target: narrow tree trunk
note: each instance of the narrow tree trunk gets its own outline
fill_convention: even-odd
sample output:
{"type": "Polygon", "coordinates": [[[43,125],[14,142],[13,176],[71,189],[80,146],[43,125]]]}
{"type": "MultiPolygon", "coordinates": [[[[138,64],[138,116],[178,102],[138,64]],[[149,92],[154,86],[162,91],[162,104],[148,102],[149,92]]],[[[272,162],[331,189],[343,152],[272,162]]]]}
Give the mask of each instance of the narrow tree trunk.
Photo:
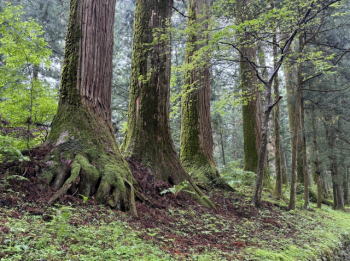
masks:
{"type": "Polygon", "coordinates": [[[316,120],[315,107],[313,104],[311,113],[312,120],[313,148],[313,154],[314,160],[313,158],[316,181],[317,189],[317,208],[321,208],[322,203],[323,199],[322,184],[322,180],[320,163],[319,156],[319,148],[317,139],[318,135],[318,132],[316,126],[316,120]]]}
{"type": "MultiPolygon", "coordinates": [[[[259,63],[259,65],[261,68],[261,74],[264,79],[268,79],[268,72],[266,64],[265,52],[263,47],[263,43],[259,42],[258,46],[257,47],[257,51],[259,63]]],[[[263,182],[265,187],[268,188],[272,188],[271,179],[271,173],[269,163],[269,149],[266,154],[266,160],[264,172],[264,178],[263,182]]],[[[270,136],[268,136],[267,138],[269,141],[270,136]]],[[[259,112],[259,116],[261,113],[262,112],[259,112]]],[[[260,145],[261,144],[258,144],[258,148],[260,145]]]]}
{"type": "Polygon", "coordinates": [[[349,188],[349,173],[348,168],[345,164],[344,169],[345,172],[344,175],[343,187],[344,193],[344,203],[345,205],[349,205],[350,201],[349,188]]]}
{"type": "MultiPolygon", "coordinates": [[[[240,81],[241,89],[245,94],[246,101],[242,107],[243,119],[244,156],[244,169],[247,171],[251,171],[257,173],[258,165],[259,144],[260,144],[262,134],[261,133],[260,105],[259,82],[255,72],[248,61],[257,62],[257,46],[247,46],[241,48],[240,57],[240,81]]],[[[238,23],[241,23],[252,18],[253,15],[249,9],[250,7],[250,0],[237,1],[237,15],[236,15],[238,23]]],[[[245,39],[248,40],[250,36],[246,35],[245,39]]]]}
{"type": "Polygon", "coordinates": [[[289,209],[291,210],[295,209],[296,205],[296,197],[297,175],[297,160],[298,138],[298,133],[299,132],[295,131],[299,129],[300,119],[300,111],[299,113],[300,106],[299,104],[301,99],[299,90],[296,93],[295,102],[295,106],[292,107],[294,111],[290,112],[290,115],[292,115],[295,122],[293,123],[292,138],[292,155],[291,174],[290,195],[289,205],[289,209]]]}
{"type": "Polygon", "coordinates": [[[210,53],[204,53],[198,55],[200,50],[208,44],[209,37],[208,30],[208,22],[210,5],[209,0],[190,0],[189,3],[188,39],[186,49],[186,63],[188,67],[185,78],[185,85],[183,90],[181,106],[181,143],[180,158],[182,163],[185,168],[196,181],[205,185],[214,186],[223,186],[224,182],[220,178],[213,155],[213,142],[211,121],[210,108],[211,85],[210,58],[210,53]]]}
{"type": "Polygon", "coordinates": [[[283,148],[282,143],[281,144],[281,155],[282,159],[281,163],[282,177],[282,181],[283,185],[287,185],[288,184],[288,180],[287,165],[287,161],[286,157],[285,153],[286,154],[283,148]]]}
{"type": "MultiPolygon", "coordinates": [[[[282,171],[281,164],[282,166],[281,160],[282,156],[281,155],[281,150],[280,127],[280,109],[279,104],[277,104],[274,109],[273,114],[274,129],[275,151],[275,161],[276,183],[275,187],[276,195],[276,196],[279,200],[282,196],[282,188],[283,182],[282,171]]],[[[279,87],[279,79],[278,75],[277,75],[274,81],[273,87],[274,91],[274,97],[278,97],[280,96],[279,87]]],[[[275,44],[273,47],[273,55],[275,67],[276,67],[276,63],[278,58],[278,52],[277,47],[275,44]]],[[[277,43],[276,35],[274,35],[273,40],[274,43],[277,43]]]]}
{"type": "Polygon", "coordinates": [[[301,100],[302,98],[300,85],[301,83],[301,71],[300,64],[297,63],[295,55],[299,53],[301,49],[301,42],[299,38],[299,41],[295,41],[293,44],[292,49],[294,56],[292,56],[290,61],[286,63],[285,71],[286,85],[288,99],[288,103],[289,125],[291,136],[292,157],[291,170],[290,198],[289,205],[289,209],[295,209],[296,205],[296,188],[298,180],[303,182],[303,175],[300,176],[300,156],[301,152],[300,139],[301,117],[301,100]]]}
{"type": "MultiPolygon", "coordinates": [[[[304,191],[304,206],[303,206],[306,210],[309,206],[309,185],[310,181],[309,174],[307,166],[307,157],[306,144],[305,125],[305,119],[304,104],[304,100],[305,99],[301,98],[300,107],[300,121],[301,119],[300,125],[302,140],[302,151],[303,167],[303,171],[304,191]]],[[[301,92],[301,97],[302,95],[302,90],[301,92]]]]}
{"type": "Polygon", "coordinates": [[[333,202],[334,200],[333,208],[336,209],[344,209],[344,198],[343,189],[342,187],[343,183],[342,178],[338,171],[338,164],[337,155],[335,150],[336,140],[335,130],[333,129],[331,125],[334,120],[331,116],[326,116],[326,121],[325,119],[326,125],[326,134],[328,142],[329,150],[328,159],[329,157],[330,163],[330,168],[332,177],[333,193],[333,202]]]}
{"type": "Polygon", "coordinates": [[[111,95],[113,35],[115,0],[99,0],[93,1],[71,0],[71,7],[61,84],[60,97],[58,112],[54,119],[48,141],[48,145],[52,147],[51,156],[47,162],[48,166],[43,173],[43,178],[55,188],[60,190],[51,198],[50,204],[60,196],[70,190],[78,191],[85,196],[95,196],[98,201],[123,210],[132,210],[136,214],[134,202],[133,184],[134,182],[126,162],[122,158],[115,140],[111,125],[111,95]]]}
{"type": "Polygon", "coordinates": [[[225,148],[224,144],[223,129],[224,128],[220,127],[220,141],[222,158],[222,162],[225,167],[226,164],[225,148]]]}

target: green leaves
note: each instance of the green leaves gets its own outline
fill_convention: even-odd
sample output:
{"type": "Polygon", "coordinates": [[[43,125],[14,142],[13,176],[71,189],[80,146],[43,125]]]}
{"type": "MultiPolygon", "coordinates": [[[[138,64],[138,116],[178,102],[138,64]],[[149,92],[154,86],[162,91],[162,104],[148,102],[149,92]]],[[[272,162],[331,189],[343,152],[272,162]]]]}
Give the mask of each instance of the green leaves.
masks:
{"type": "Polygon", "coordinates": [[[40,79],[40,73],[41,67],[49,67],[51,51],[47,46],[46,40],[42,37],[43,33],[41,26],[32,20],[24,21],[22,7],[8,4],[0,14],[0,104],[0,118],[9,122],[4,128],[17,128],[21,129],[21,134],[18,133],[6,134],[19,141],[17,142],[6,143],[2,148],[4,148],[0,153],[5,153],[5,150],[23,149],[24,140],[26,140],[26,148],[34,146],[41,142],[46,133],[41,133],[41,129],[36,127],[40,125],[49,125],[56,111],[57,103],[57,91],[44,81],[40,79]],[[23,134],[25,128],[27,134],[23,134]]]}

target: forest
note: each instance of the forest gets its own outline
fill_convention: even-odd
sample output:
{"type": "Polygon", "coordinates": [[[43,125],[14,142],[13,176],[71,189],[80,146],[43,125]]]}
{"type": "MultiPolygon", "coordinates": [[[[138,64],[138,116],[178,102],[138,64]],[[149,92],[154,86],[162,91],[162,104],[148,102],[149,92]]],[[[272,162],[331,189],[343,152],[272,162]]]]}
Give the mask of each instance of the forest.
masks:
{"type": "Polygon", "coordinates": [[[0,260],[89,260],[337,260],[350,260],[350,0],[0,0],[0,260]]]}

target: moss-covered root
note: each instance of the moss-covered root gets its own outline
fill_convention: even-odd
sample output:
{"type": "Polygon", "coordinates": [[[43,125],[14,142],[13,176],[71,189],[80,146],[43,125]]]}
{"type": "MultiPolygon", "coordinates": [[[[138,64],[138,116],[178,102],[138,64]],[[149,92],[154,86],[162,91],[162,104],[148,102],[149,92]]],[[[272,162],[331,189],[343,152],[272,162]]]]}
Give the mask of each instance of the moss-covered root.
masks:
{"type": "Polygon", "coordinates": [[[211,208],[216,209],[216,205],[209,199],[209,197],[204,194],[198,187],[194,182],[191,177],[188,177],[188,180],[191,186],[191,189],[193,189],[195,193],[194,192],[195,197],[199,202],[200,203],[205,206],[209,208],[211,208]]]}
{"type": "Polygon", "coordinates": [[[191,177],[196,184],[200,187],[206,189],[216,188],[225,190],[234,192],[234,190],[220,175],[215,165],[213,165],[206,161],[206,162],[201,161],[203,162],[200,164],[196,164],[194,160],[193,162],[182,162],[183,165],[188,173],[190,173],[191,177]]]}
{"type": "Polygon", "coordinates": [[[73,163],[72,164],[71,175],[66,181],[60,189],[49,199],[48,204],[50,204],[50,205],[63,195],[67,193],[67,192],[71,187],[74,183],[78,183],[79,181],[79,176],[81,169],[81,165],[79,162],[80,155],[77,155],[73,163]]]}
{"type": "MultiPolygon", "coordinates": [[[[118,166],[123,166],[123,162],[120,163],[115,157],[105,155],[101,155],[95,162],[96,167],[89,162],[88,157],[78,153],[75,157],[66,174],[59,174],[61,168],[54,163],[53,170],[44,172],[43,179],[50,184],[62,184],[54,195],[50,198],[48,203],[52,204],[69,191],[76,192],[87,197],[94,196],[98,202],[109,205],[110,207],[125,210],[129,210],[133,215],[137,216],[137,212],[135,202],[133,183],[127,170],[118,166]],[[68,179],[66,176],[70,173],[68,179]]],[[[66,158],[63,162],[69,162],[66,158]]]]}

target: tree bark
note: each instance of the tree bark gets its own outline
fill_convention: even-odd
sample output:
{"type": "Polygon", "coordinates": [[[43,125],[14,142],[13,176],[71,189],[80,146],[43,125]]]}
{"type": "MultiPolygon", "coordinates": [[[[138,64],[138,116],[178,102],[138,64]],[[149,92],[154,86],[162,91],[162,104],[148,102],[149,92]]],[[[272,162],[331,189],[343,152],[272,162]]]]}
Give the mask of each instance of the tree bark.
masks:
{"type": "Polygon", "coordinates": [[[316,120],[315,107],[313,104],[311,113],[312,121],[312,131],[313,137],[312,135],[313,145],[313,152],[314,150],[313,156],[313,160],[315,173],[315,177],[317,188],[317,207],[321,209],[323,198],[323,194],[321,169],[319,157],[319,149],[317,137],[318,137],[318,132],[316,126],[316,120]]]}
{"type": "MultiPolygon", "coordinates": [[[[245,103],[242,107],[244,147],[244,169],[247,171],[251,171],[257,173],[258,163],[258,156],[260,140],[261,140],[260,97],[258,88],[259,82],[258,78],[256,77],[256,73],[247,61],[257,62],[257,48],[253,43],[252,46],[246,46],[241,48],[240,57],[240,83],[242,92],[245,94],[246,99],[245,103]]],[[[238,24],[253,18],[250,9],[250,0],[237,1],[237,16],[238,24]]],[[[249,36],[247,35],[244,40],[249,40],[249,36]]]]}
{"type": "Polygon", "coordinates": [[[301,83],[301,74],[300,65],[297,63],[295,55],[299,53],[301,49],[300,48],[300,40],[294,42],[292,47],[292,51],[294,55],[290,57],[290,60],[286,63],[285,70],[285,74],[287,94],[289,121],[289,127],[291,135],[292,158],[291,169],[291,177],[290,192],[289,209],[295,209],[296,205],[296,188],[298,180],[303,183],[303,176],[300,176],[299,167],[301,166],[299,161],[301,153],[300,152],[300,137],[301,115],[301,100],[302,98],[300,85],[301,83]]]}
{"type": "MultiPolygon", "coordinates": [[[[302,143],[302,163],[303,167],[302,169],[303,173],[304,191],[304,206],[303,206],[306,210],[309,206],[309,185],[310,181],[308,169],[307,164],[307,156],[306,145],[305,124],[305,119],[304,104],[304,100],[305,99],[301,98],[300,105],[300,127],[302,140],[301,145],[302,143]]],[[[303,92],[301,90],[301,96],[303,96],[303,92]]]]}
{"type": "MultiPolygon", "coordinates": [[[[276,104],[276,105],[273,112],[274,132],[275,148],[275,163],[276,181],[275,188],[276,196],[278,199],[282,198],[282,187],[283,183],[282,170],[281,165],[282,167],[281,145],[280,128],[280,109],[279,104],[276,104]]],[[[280,96],[279,85],[279,78],[277,74],[273,84],[274,93],[274,97],[278,97],[280,96]]],[[[273,47],[273,55],[275,68],[278,57],[277,58],[278,54],[277,46],[275,44],[273,47]]],[[[277,44],[277,40],[276,33],[273,37],[273,42],[277,44]]]]}
{"type": "MultiPolygon", "coordinates": [[[[137,0],[136,4],[134,30],[131,83],[129,98],[128,121],[128,131],[123,145],[123,149],[126,156],[141,163],[150,168],[155,178],[167,182],[172,185],[178,184],[187,180],[198,195],[201,193],[182,166],[174,147],[170,132],[169,121],[169,101],[170,85],[171,53],[170,34],[169,27],[173,0],[167,0],[162,1],[154,0],[137,0]]],[[[200,195],[200,201],[209,205],[214,206],[202,195],[200,195]]]]}
{"type": "Polygon", "coordinates": [[[349,185],[349,173],[348,168],[345,164],[344,166],[344,172],[345,170],[344,177],[343,185],[344,197],[344,203],[345,205],[349,205],[350,203],[349,185]]]}
{"type": "Polygon", "coordinates": [[[290,117],[292,116],[293,117],[288,120],[293,120],[294,121],[291,133],[292,135],[292,153],[291,174],[290,195],[289,205],[289,209],[291,210],[295,209],[296,205],[296,197],[297,175],[297,161],[298,139],[298,133],[300,121],[300,111],[299,113],[300,106],[299,104],[301,100],[301,95],[299,91],[298,90],[295,94],[295,105],[290,109],[290,117]]]}
{"type": "Polygon", "coordinates": [[[97,0],[93,1],[71,0],[70,14],[60,92],[59,108],[52,124],[52,129],[48,138],[48,145],[53,147],[42,177],[58,191],[51,199],[51,203],[61,195],[70,190],[78,191],[85,196],[94,196],[100,202],[122,210],[130,210],[136,215],[133,187],[134,181],[127,164],[123,159],[116,143],[111,125],[111,95],[113,35],[115,0],[97,0]]]}
{"type": "Polygon", "coordinates": [[[181,166],[179,159],[175,151],[169,128],[169,103],[170,81],[171,57],[170,37],[169,26],[173,0],[160,1],[154,0],[138,0],[136,4],[134,28],[134,37],[132,61],[132,70],[129,100],[128,121],[128,130],[124,144],[124,149],[127,156],[135,159],[150,167],[157,178],[172,184],[177,184],[186,179],[186,173],[181,166]]]}
{"type": "Polygon", "coordinates": [[[209,39],[208,29],[210,4],[209,0],[189,0],[189,19],[187,28],[189,32],[186,48],[186,64],[188,68],[185,78],[185,84],[183,91],[181,105],[181,145],[180,156],[181,162],[185,168],[190,174],[194,180],[205,185],[223,187],[224,183],[220,178],[213,155],[213,141],[210,110],[211,84],[210,53],[206,52],[201,52],[208,43],[209,39]],[[199,51],[202,54],[198,55],[199,51]]]}
{"type": "Polygon", "coordinates": [[[336,140],[336,136],[334,128],[332,128],[332,123],[333,125],[334,120],[332,116],[326,115],[325,118],[326,135],[328,143],[329,149],[328,157],[330,162],[330,168],[332,177],[333,193],[333,208],[336,209],[344,209],[344,203],[343,182],[342,177],[340,173],[338,171],[338,164],[337,155],[335,150],[336,140]]]}

